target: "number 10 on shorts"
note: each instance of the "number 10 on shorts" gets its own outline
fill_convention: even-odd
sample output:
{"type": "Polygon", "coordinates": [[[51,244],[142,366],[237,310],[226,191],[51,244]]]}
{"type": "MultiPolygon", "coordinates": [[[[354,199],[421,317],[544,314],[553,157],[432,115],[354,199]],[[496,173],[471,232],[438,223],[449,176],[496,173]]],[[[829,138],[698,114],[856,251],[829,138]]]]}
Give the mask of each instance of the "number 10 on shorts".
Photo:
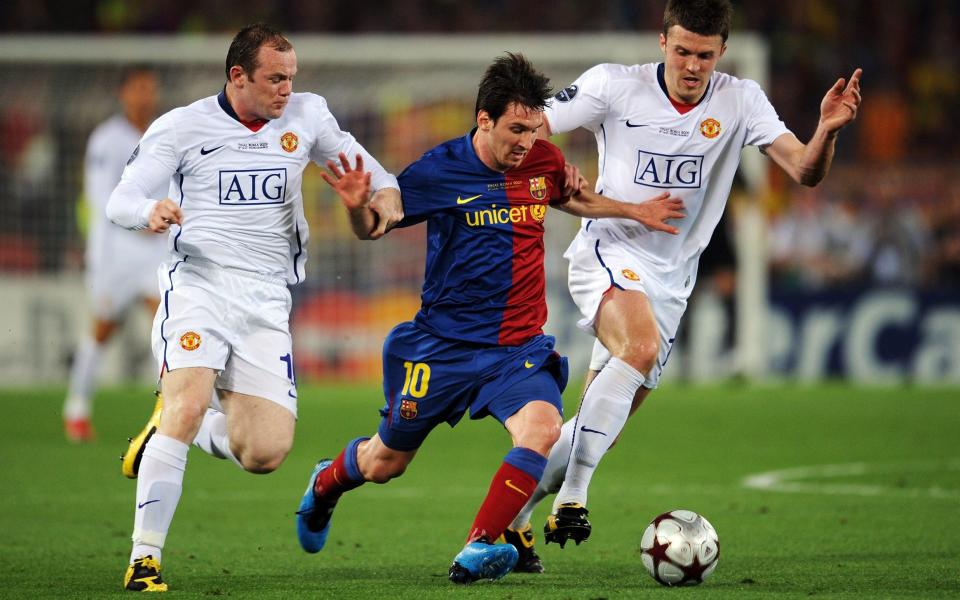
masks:
{"type": "Polygon", "coordinates": [[[403,388],[401,394],[403,396],[409,395],[415,398],[422,398],[427,394],[428,390],[430,375],[430,368],[428,364],[424,363],[414,363],[410,361],[404,361],[405,375],[405,379],[403,388]]]}

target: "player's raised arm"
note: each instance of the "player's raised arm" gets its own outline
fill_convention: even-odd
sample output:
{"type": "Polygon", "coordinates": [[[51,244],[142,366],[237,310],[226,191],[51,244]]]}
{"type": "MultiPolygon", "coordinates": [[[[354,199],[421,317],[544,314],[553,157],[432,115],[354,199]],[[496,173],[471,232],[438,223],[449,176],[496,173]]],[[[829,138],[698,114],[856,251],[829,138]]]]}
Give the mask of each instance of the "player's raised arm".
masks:
{"type": "Polygon", "coordinates": [[[589,218],[619,218],[632,219],[653,230],[660,231],[675,235],[680,231],[676,228],[666,221],[685,218],[683,201],[678,198],[671,196],[669,192],[663,192],[643,202],[635,204],[618,201],[596,193],[583,186],[579,192],[570,197],[568,201],[555,207],[574,215],[589,218]]]}
{"type": "Polygon", "coordinates": [[[815,186],[825,177],[831,165],[835,149],[835,140],[840,130],[855,119],[861,102],[860,81],[862,70],[858,68],[854,72],[848,82],[842,77],[828,90],[821,103],[819,124],[808,144],[802,144],[793,134],[783,134],[764,150],[782,168],[797,182],[809,186],[815,186]]]}
{"type": "Polygon", "coordinates": [[[345,153],[339,153],[340,165],[332,161],[326,161],[329,172],[323,172],[321,176],[337,193],[348,212],[352,229],[359,239],[373,240],[381,237],[393,226],[402,219],[403,213],[399,190],[395,188],[383,188],[371,197],[371,173],[364,170],[364,162],[361,154],[356,154],[356,163],[353,167],[345,153]]]}

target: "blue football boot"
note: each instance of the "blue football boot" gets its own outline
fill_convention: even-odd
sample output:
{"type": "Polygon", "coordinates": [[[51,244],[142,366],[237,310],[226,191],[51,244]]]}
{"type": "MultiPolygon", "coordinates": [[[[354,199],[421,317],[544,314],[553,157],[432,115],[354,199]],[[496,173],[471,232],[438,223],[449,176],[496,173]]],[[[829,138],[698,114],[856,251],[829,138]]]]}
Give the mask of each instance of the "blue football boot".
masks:
{"type": "Polygon", "coordinates": [[[332,465],[332,459],[321,459],[314,468],[311,474],[308,485],[299,505],[297,513],[297,534],[300,545],[306,552],[313,553],[319,552],[324,546],[329,532],[331,519],[336,503],[325,503],[317,498],[314,492],[315,483],[320,472],[332,465]]]}
{"type": "Polygon", "coordinates": [[[457,584],[468,584],[481,579],[494,580],[500,579],[512,571],[518,560],[518,551],[512,544],[490,544],[484,538],[466,545],[462,551],[456,556],[449,570],[449,580],[457,584]]]}

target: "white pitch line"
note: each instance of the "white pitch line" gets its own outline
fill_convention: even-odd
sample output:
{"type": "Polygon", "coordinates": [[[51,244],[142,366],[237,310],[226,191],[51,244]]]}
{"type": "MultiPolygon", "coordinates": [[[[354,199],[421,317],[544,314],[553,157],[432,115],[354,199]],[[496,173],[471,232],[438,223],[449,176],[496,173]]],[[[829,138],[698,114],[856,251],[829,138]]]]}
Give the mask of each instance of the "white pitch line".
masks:
{"type": "Polygon", "coordinates": [[[741,486],[751,489],[789,493],[802,493],[828,495],[847,495],[877,497],[884,496],[911,498],[926,498],[956,500],[960,498],[960,489],[946,489],[939,486],[924,488],[903,488],[872,484],[827,483],[820,481],[807,481],[874,474],[903,472],[907,473],[953,471],[960,471],[960,459],[951,459],[944,461],[913,461],[878,463],[861,462],[853,463],[803,466],[748,475],[741,480],[741,486]]]}

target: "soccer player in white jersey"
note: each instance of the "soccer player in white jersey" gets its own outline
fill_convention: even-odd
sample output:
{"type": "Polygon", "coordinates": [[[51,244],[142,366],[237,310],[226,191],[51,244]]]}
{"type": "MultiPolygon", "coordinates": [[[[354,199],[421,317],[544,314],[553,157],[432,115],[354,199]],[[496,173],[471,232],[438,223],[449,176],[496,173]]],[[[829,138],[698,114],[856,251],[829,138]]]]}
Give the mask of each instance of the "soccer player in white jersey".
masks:
{"type": "Polygon", "coordinates": [[[165,591],[168,585],[160,577],[161,552],[180,496],[189,443],[254,473],[270,473],[282,463],[292,445],[297,404],[289,320],[291,298],[287,286],[304,280],[308,232],[301,192],[302,173],[310,160],[322,164],[343,154],[360,157],[370,166],[374,219],[367,212],[359,219],[370,224],[370,237],[377,237],[401,218],[397,181],[348,133],[341,131],[322,96],[291,92],[297,69],[296,53],[289,41],[278,32],[259,23],[241,30],[232,41],[226,60],[226,84],[221,92],[160,116],[148,129],[109,201],[107,212],[112,221],[131,229],[170,230],[171,259],[159,269],[162,300],[153,324],[153,348],[161,370],[162,404],[128,449],[123,470],[138,477],[132,549],[123,587],[136,591],[165,591]],[[153,199],[148,194],[160,181],[169,183],[168,198],[153,199]]]}
{"type": "Polygon", "coordinates": [[[134,67],[125,71],[119,89],[121,111],[96,127],[88,140],[84,165],[84,186],[85,198],[91,209],[86,250],[86,285],[93,315],[93,329],[79,341],[72,365],[68,393],[63,409],[64,428],[67,439],[74,442],[93,440],[94,432],[91,421],[94,396],[102,349],[114,334],[132,305],[141,302],[151,313],[155,312],[158,304],[155,269],[167,256],[165,236],[149,232],[131,232],[110,223],[105,214],[105,208],[111,192],[119,181],[128,158],[155,115],[157,100],[157,79],[154,72],[144,67],[134,67]]]}
{"type": "Polygon", "coordinates": [[[683,202],[686,216],[660,231],[615,219],[586,220],[565,254],[569,261],[569,289],[583,316],[578,324],[597,337],[588,375],[588,385],[577,416],[566,423],[537,490],[512,525],[507,537],[519,548],[531,571],[543,570],[533,551],[529,520],[534,505],[563,482],[544,530],[547,542],[583,541],[590,533],[586,506],[588,485],[600,459],[617,438],[629,416],[657,385],[695,282],[698,260],[723,212],[743,146],[755,145],[796,181],[809,187],[819,184],[831,166],[837,133],[855,118],[860,102],[860,68],[848,80],[838,79],[821,101],[819,123],[809,142],[803,144],[785,127],[758,84],[713,71],[725,50],[732,12],[729,0],[667,0],[660,42],[664,63],[628,66],[605,63],[591,68],[559,95],[545,113],[548,133],[560,133],[583,127],[595,134],[600,158],[597,190],[610,197],[627,201],[644,197],[643,191],[669,191],[683,202]]]}

